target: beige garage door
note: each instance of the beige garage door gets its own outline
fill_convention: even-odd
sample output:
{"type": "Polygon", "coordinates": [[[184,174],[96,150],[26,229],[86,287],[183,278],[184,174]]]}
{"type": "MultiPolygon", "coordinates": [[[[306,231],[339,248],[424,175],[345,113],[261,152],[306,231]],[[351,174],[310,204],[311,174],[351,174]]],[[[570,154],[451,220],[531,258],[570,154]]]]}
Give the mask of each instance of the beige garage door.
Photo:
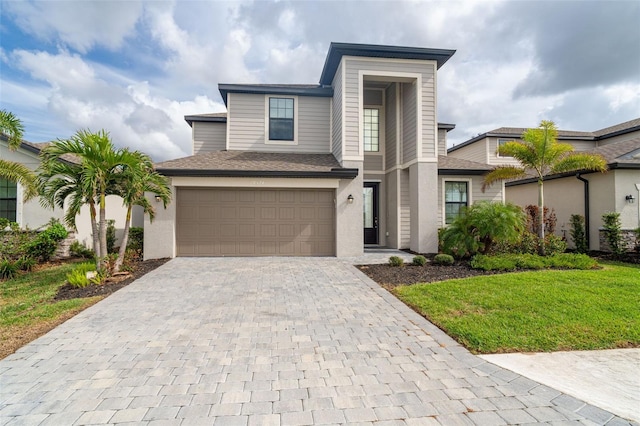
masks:
{"type": "Polygon", "coordinates": [[[176,235],[178,256],[328,256],[334,254],[334,190],[258,190],[179,188],[177,192],[177,212],[176,235]]]}

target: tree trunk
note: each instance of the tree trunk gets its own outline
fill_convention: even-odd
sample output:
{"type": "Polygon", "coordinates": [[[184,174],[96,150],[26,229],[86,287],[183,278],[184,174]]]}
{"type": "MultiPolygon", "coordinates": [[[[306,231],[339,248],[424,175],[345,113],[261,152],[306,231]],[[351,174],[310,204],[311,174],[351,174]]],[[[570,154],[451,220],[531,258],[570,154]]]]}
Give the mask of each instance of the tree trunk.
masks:
{"type": "Polygon", "coordinates": [[[107,232],[106,213],[106,198],[105,193],[103,190],[100,194],[100,209],[99,213],[100,217],[99,233],[100,237],[100,248],[101,256],[99,260],[100,268],[104,268],[106,265],[106,260],[108,255],[106,237],[107,232]]]}
{"type": "Polygon", "coordinates": [[[96,262],[97,262],[96,266],[99,266],[99,259],[102,257],[100,252],[99,235],[99,231],[97,221],[97,216],[94,199],[89,200],[90,215],[92,231],[93,248],[96,258],[96,262]]]}
{"type": "Polygon", "coordinates": [[[132,206],[129,206],[127,210],[124,232],[120,246],[119,253],[114,266],[114,272],[119,272],[124,260],[127,245],[128,241],[128,237],[130,226],[132,211],[132,206]]]}
{"type": "Polygon", "coordinates": [[[544,203],[543,184],[543,180],[539,178],[538,183],[538,215],[537,219],[538,223],[538,251],[541,256],[545,256],[545,240],[544,217],[544,203]]]}

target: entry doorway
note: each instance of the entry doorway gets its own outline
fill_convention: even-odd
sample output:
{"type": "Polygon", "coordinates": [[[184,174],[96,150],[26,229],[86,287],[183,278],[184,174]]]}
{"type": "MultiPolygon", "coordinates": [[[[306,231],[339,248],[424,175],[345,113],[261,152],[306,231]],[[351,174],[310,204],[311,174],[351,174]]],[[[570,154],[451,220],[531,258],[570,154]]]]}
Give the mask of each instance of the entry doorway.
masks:
{"type": "Polygon", "coordinates": [[[376,245],[379,244],[379,183],[365,182],[363,189],[363,212],[364,234],[364,244],[376,245]]]}

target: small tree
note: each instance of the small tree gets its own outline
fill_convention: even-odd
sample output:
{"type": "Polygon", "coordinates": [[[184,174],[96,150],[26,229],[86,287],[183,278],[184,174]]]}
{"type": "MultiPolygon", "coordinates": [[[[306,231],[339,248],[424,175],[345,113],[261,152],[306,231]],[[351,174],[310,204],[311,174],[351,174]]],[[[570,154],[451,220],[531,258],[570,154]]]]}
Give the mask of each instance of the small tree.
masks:
{"type": "MultiPolygon", "coordinates": [[[[522,142],[514,141],[501,145],[498,149],[498,153],[503,156],[513,157],[519,162],[521,166],[501,165],[496,167],[485,175],[483,189],[498,181],[528,177],[528,172],[534,175],[538,183],[538,207],[540,211],[544,211],[544,200],[543,183],[546,176],[552,174],[577,171],[581,170],[606,171],[607,167],[605,159],[599,155],[581,152],[574,152],[573,145],[557,142],[557,128],[553,122],[542,120],[538,128],[526,130],[522,135],[522,142]]],[[[545,230],[543,224],[543,215],[538,215],[539,224],[538,225],[539,253],[544,256],[545,250],[545,230]]]]}
{"type": "Polygon", "coordinates": [[[524,229],[526,224],[525,214],[521,208],[512,204],[485,202],[477,203],[464,209],[460,217],[455,220],[443,231],[442,236],[443,251],[458,257],[472,256],[479,252],[484,254],[489,252],[496,242],[503,242],[516,241],[524,229]]]}
{"type": "Polygon", "coordinates": [[[588,250],[586,235],[585,220],[584,216],[576,214],[570,216],[571,229],[570,234],[574,242],[575,250],[579,253],[586,253],[588,250]]]}
{"type": "Polygon", "coordinates": [[[621,228],[620,213],[616,212],[608,212],[602,215],[604,233],[610,249],[614,255],[619,255],[623,254],[625,250],[622,243],[622,235],[621,228]]]}

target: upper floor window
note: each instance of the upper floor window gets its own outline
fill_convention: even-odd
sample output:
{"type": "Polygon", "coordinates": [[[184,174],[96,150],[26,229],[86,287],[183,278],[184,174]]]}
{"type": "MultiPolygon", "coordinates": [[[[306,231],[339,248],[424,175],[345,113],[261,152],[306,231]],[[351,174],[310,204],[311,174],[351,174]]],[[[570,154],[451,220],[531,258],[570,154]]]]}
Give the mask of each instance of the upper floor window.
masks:
{"type": "Polygon", "coordinates": [[[282,141],[294,141],[294,98],[281,98],[271,97],[269,100],[269,140],[282,141]]]}
{"type": "Polygon", "coordinates": [[[499,150],[500,147],[508,142],[512,142],[515,140],[513,139],[498,139],[497,142],[497,148],[496,153],[498,157],[507,157],[509,156],[500,155],[498,150],[499,150]]]}
{"type": "Polygon", "coordinates": [[[0,178],[0,218],[5,218],[12,222],[16,221],[17,193],[17,187],[16,183],[0,178]]]}
{"type": "Polygon", "coordinates": [[[364,108],[364,121],[363,125],[364,137],[364,152],[379,152],[379,109],[364,108]]]}
{"type": "Polygon", "coordinates": [[[447,181],[445,184],[445,224],[450,224],[461,215],[462,209],[468,205],[468,182],[456,181],[447,181]]]}

